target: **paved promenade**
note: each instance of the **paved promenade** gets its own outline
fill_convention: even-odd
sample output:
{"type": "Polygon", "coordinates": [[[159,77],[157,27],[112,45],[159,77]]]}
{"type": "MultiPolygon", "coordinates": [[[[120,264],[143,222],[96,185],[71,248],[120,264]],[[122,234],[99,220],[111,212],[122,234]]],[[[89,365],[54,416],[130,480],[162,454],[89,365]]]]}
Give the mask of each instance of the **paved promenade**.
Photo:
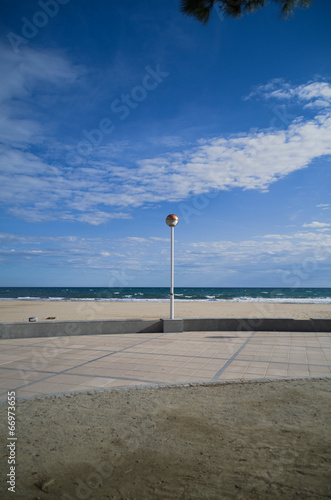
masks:
{"type": "Polygon", "coordinates": [[[317,377],[331,376],[331,333],[267,332],[187,332],[183,333],[127,334],[39,338],[0,340],[0,401],[6,401],[7,391],[15,390],[17,400],[38,396],[134,386],[274,378],[317,377]]]}

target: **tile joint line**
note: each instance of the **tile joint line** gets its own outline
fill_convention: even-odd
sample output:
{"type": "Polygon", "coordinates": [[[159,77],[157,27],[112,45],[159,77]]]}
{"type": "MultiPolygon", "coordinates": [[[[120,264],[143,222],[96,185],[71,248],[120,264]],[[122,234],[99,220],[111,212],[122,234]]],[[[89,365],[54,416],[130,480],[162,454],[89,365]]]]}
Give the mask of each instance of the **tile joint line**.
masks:
{"type": "Polygon", "coordinates": [[[241,346],[230,358],[222,367],[213,377],[211,380],[212,381],[217,381],[226,368],[232,363],[237,356],[246,346],[251,340],[254,336],[256,332],[252,332],[252,333],[248,338],[241,346]]]}

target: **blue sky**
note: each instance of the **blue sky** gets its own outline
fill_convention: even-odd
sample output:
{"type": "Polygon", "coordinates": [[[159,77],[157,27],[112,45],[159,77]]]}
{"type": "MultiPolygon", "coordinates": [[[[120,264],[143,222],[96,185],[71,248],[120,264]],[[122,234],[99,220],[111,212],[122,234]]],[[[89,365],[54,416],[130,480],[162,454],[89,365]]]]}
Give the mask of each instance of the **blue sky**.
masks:
{"type": "Polygon", "coordinates": [[[179,215],[176,231],[176,286],[330,286],[331,270],[330,174],[331,142],[331,39],[329,27],[331,8],[329,0],[316,0],[310,9],[299,10],[287,21],[281,20],[275,4],[237,20],[221,17],[215,9],[207,26],[179,13],[179,0],[124,2],[74,0],[2,0],[0,20],[0,99],[1,205],[0,250],[1,286],[168,286],[170,233],[164,219],[170,212],[179,215]]]}

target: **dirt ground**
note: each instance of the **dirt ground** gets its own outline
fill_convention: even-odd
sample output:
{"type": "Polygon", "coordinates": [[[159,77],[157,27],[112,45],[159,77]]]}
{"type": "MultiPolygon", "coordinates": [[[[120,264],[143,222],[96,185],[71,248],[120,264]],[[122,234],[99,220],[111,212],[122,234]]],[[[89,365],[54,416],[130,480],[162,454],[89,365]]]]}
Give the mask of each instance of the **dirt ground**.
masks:
{"type": "Polygon", "coordinates": [[[331,379],[308,379],[304,380],[219,384],[202,386],[125,389],[30,400],[18,402],[16,427],[17,449],[16,494],[7,491],[6,476],[9,467],[7,463],[7,403],[0,404],[1,438],[1,470],[0,499],[30,500],[34,499],[61,500],[121,499],[126,500],[193,499],[331,499],[331,379]]]}

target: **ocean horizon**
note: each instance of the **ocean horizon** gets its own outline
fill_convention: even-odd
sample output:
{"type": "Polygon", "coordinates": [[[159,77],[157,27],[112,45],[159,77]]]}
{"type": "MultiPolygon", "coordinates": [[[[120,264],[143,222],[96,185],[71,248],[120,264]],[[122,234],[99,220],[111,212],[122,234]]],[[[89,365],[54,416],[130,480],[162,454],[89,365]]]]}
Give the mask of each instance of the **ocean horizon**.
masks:
{"type": "MultiPolygon", "coordinates": [[[[169,287],[116,287],[112,288],[104,287],[0,287],[0,300],[69,301],[104,301],[135,302],[165,302],[169,300],[169,287]]],[[[322,288],[312,287],[302,288],[250,287],[244,288],[232,287],[175,287],[175,301],[243,302],[302,303],[331,304],[331,288],[322,288]]]]}

